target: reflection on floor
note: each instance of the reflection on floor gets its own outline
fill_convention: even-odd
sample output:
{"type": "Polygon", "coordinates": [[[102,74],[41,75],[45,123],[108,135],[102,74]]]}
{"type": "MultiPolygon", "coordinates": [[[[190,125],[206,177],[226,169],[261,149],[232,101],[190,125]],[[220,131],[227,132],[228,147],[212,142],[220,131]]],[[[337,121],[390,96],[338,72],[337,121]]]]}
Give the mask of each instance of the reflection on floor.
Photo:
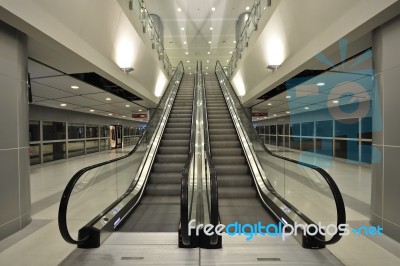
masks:
{"type": "MultiPolygon", "coordinates": [[[[127,233],[121,232],[113,234],[100,249],[92,250],[81,250],[72,245],[67,244],[61,237],[58,230],[57,218],[59,199],[66,184],[76,171],[88,165],[121,156],[128,151],[121,150],[105,152],[53,163],[31,167],[32,223],[19,232],[5,239],[0,242],[0,265],[113,265],[137,265],[234,265],[278,265],[341,265],[400,265],[400,244],[386,237],[368,237],[351,235],[343,238],[340,243],[323,250],[303,250],[292,238],[283,241],[278,238],[267,237],[257,238],[251,241],[245,241],[243,237],[224,237],[222,250],[177,249],[177,233],[162,233],[148,237],[144,237],[146,233],[127,233]],[[298,256],[301,252],[306,256],[298,256]],[[84,257],[86,262],[81,262],[84,257]],[[333,257],[332,252],[338,259],[333,257]]],[[[344,194],[348,213],[350,226],[368,225],[368,213],[364,206],[370,204],[370,170],[366,167],[334,161],[331,168],[327,170],[335,179],[344,194]]],[[[285,154],[297,159],[298,154],[286,152],[285,154]]],[[[317,160],[310,156],[309,160],[317,160]]]]}

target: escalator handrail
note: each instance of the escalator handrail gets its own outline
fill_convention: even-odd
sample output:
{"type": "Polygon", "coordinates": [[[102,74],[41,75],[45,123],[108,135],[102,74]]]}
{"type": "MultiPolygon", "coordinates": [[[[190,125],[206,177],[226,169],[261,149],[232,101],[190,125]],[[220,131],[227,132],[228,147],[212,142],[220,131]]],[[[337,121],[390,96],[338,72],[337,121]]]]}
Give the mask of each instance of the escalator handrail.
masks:
{"type": "MultiPolygon", "coordinates": [[[[219,218],[218,197],[218,187],[217,174],[216,170],[211,154],[211,150],[208,120],[206,95],[205,91],[206,87],[205,82],[205,77],[203,76],[202,80],[203,90],[202,88],[203,108],[203,113],[204,135],[204,146],[206,158],[209,165],[210,173],[210,191],[211,199],[207,199],[210,207],[210,223],[215,227],[217,226],[220,220],[219,218]]],[[[213,234],[210,238],[210,245],[216,245],[218,241],[218,237],[217,234],[213,234]]]]}
{"type": "Polygon", "coordinates": [[[197,102],[197,82],[198,64],[196,67],[196,73],[194,77],[194,96],[192,106],[192,111],[191,128],[189,146],[189,151],[188,158],[185,164],[182,172],[181,187],[181,200],[180,204],[181,212],[181,232],[182,242],[185,246],[190,245],[190,238],[188,230],[189,216],[191,212],[191,208],[189,208],[189,174],[190,166],[194,156],[195,139],[196,131],[196,120],[197,110],[196,106],[197,102]]]}
{"type": "MultiPolygon", "coordinates": [[[[84,168],[75,173],[68,183],[62,195],[60,202],[58,214],[58,220],[59,230],[62,236],[65,241],[71,244],[79,244],[84,242],[88,239],[86,237],[80,240],[73,239],[69,232],[67,224],[67,212],[69,200],[76,184],[83,175],[87,172],[93,169],[122,160],[131,156],[137,151],[141,144],[144,140],[148,133],[148,127],[146,127],[142,134],[140,138],[132,150],[127,154],[123,156],[92,165],[84,168]]],[[[184,74],[184,67],[182,61],[180,61],[174,72],[174,73],[168,84],[166,88],[170,88],[172,80],[175,80],[175,76],[178,72],[177,71],[181,65],[184,74]]],[[[160,100],[155,109],[156,110],[160,109],[160,105],[166,96],[167,89],[166,89],[163,94],[160,100]]],[[[147,124],[148,126],[155,118],[155,111],[147,124]]]]}
{"type": "MultiPolygon", "coordinates": [[[[264,151],[273,157],[312,169],[318,172],[324,179],[327,183],[332,193],[336,205],[337,221],[337,228],[339,228],[339,225],[346,223],[346,213],[343,198],[339,189],[337,185],[331,176],[323,169],[317,166],[302,162],[279,155],[272,152],[266,147],[259,137],[257,133],[253,127],[252,128],[253,132],[264,151]]],[[[223,68],[219,61],[217,60],[215,68],[215,72],[216,74],[218,65],[224,74],[226,81],[229,82],[230,87],[233,92],[232,94],[228,91],[230,95],[236,98],[236,102],[240,103],[240,107],[244,110],[244,108],[239,98],[234,90],[232,85],[223,68]]],[[[333,235],[331,239],[327,241],[316,236],[313,236],[319,243],[327,245],[328,244],[333,244],[337,242],[341,239],[341,230],[338,230],[335,235],[333,235]]],[[[311,220],[298,210],[295,207],[293,210],[295,213],[306,221],[310,221],[311,220]]],[[[275,191],[270,191],[282,201],[289,206],[293,206],[282,197],[275,191]]],[[[252,124],[250,116],[244,111],[246,119],[252,124]]],[[[271,185],[266,185],[267,188],[270,189],[271,185]]],[[[219,84],[221,82],[218,80],[219,84]]]]}

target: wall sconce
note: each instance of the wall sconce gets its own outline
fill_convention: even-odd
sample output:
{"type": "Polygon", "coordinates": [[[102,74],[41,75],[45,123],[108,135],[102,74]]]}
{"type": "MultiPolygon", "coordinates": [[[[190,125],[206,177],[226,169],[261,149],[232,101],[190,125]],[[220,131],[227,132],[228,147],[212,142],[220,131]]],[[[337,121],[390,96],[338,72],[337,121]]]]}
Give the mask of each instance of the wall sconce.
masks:
{"type": "Polygon", "coordinates": [[[125,67],[127,68],[121,68],[121,69],[124,73],[128,73],[134,71],[134,68],[130,67],[125,67]]]}
{"type": "Polygon", "coordinates": [[[274,71],[275,71],[282,65],[269,65],[268,64],[267,69],[274,71]]]}

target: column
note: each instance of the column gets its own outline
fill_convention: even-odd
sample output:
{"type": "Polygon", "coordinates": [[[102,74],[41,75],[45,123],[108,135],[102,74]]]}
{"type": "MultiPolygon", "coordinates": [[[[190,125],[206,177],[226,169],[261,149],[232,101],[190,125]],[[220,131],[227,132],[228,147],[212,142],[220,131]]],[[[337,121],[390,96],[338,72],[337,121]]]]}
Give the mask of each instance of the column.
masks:
{"type": "MultiPolygon", "coordinates": [[[[373,43],[374,65],[376,73],[377,87],[379,96],[380,108],[377,112],[380,113],[382,121],[383,130],[379,131],[373,133],[373,144],[381,153],[381,161],[372,165],[372,183],[371,206],[371,224],[383,226],[385,234],[400,242],[400,214],[399,210],[400,194],[400,166],[399,162],[400,154],[400,122],[399,118],[400,108],[400,15],[375,30],[373,36],[373,43]]],[[[373,123],[379,123],[374,117],[373,123]]]]}
{"type": "Polygon", "coordinates": [[[0,213],[0,240],[19,230],[28,224],[31,220],[30,213],[31,206],[30,191],[29,148],[29,129],[27,75],[27,36],[1,21],[0,22],[0,123],[0,213]]]}

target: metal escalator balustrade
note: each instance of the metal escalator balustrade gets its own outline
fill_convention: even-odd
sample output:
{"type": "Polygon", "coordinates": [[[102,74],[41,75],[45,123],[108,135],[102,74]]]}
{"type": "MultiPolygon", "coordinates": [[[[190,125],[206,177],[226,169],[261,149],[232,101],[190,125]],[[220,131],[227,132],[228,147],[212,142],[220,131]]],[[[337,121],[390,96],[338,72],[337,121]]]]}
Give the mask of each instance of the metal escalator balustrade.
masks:
{"type": "MultiPolygon", "coordinates": [[[[322,248],[329,244],[334,244],[340,240],[342,231],[340,227],[346,224],[346,214],[343,199],[338,187],[330,175],[323,169],[316,166],[277,155],[268,150],[255,131],[251,119],[236,94],[221,64],[217,61],[215,69],[215,73],[231,118],[233,122],[233,129],[221,120],[226,111],[219,109],[220,114],[214,117],[219,125],[226,124],[225,132],[220,135],[230,132],[238,137],[253,178],[256,190],[263,204],[282,224],[311,226],[317,228],[320,232],[314,234],[300,228],[295,237],[305,248],[322,248]],[[329,233],[322,228],[331,225],[336,226],[337,232],[329,233]],[[328,236],[332,236],[328,240],[324,238],[328,236]]],[[[227,150],[223,150],[225,144],[217,144],[216,154],[226,154],[227,150]]],[[[231,154],[237,156],[240,152],[231,142],[231,154]]],[[[237,173],[246,171],[246,167],[238,167],[237,173]]],[[[224,159],[218,159],[214,157],[215,162],[224,163],[224,159]]],[[[219,184],[224,183],[219,176],[219,184]]],[[[224,173],[224,166],[219,169],[224,173]]],[[[216,129],[216,133],[223,128],[216,129]]],[[[232,157],[231,160],[239,160],[232,157]]],[[[217,164],[217,172],[219,173],[217,164]]]]}
{"type": "MultiPolygon", "coordinates": [[[[65,241],[72,244],[76,244],[80,247],[87,248],[98,247],[120,223],[124,221],[138,205],[145,191],[146,184],[164,132],[170,131],[172,127],[166,128],[167,122],[175,101],[176,95],[184,73],[184,68],[181,61],[175,71],[165,91],[153,113],[144,132],[135,146],[127,155],[87,167],[77,172],[68,183],[63,193],[60,203],[58,217],[58,221],[60,232],[65,241]]],[[[186,133],[187,129],[178,129],[186,133]]]]}

